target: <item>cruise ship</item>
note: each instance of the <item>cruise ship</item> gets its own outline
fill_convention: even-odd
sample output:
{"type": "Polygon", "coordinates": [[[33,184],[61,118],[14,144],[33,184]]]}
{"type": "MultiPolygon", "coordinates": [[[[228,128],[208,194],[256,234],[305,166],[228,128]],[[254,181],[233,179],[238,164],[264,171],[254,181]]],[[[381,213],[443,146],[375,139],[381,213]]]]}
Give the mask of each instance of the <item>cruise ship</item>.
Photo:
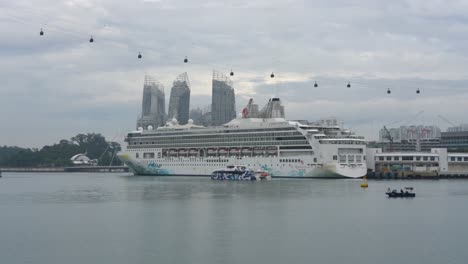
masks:
{"type": "Polygon", "coordinates": [[[119,158],[137,175],[194,176],[210,176],[213,171],[224,168],[229,165],[242,165],[254,170],[266,171],[273,177],[322,178],[356,178],[363,177],[367,171],[365,159],[366,148],[364,139],[341,127],[336,119],[327,119],[317,122],[289,121],[284,118],[284,108],[278,98],[272,98],[264,109],[253,115],[249,115],[249,104],[243,111],[241,116],[221,126],[207,127],[195,125],[190,119],[188,124],[182,125],[177,124],[177,120],[172,120],[162,127],[155,129],[149,127],[128,133],[125,139],[127,143],[126,149],[118,154],[119,158]]]}

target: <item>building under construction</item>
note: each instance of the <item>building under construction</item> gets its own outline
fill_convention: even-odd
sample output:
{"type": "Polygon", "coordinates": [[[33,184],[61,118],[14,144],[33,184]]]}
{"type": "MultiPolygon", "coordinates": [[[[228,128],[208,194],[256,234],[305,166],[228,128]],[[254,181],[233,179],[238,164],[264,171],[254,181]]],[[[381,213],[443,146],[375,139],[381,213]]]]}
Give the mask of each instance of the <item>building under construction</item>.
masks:
{"type": "Polygon", "coordinates": [[[235,98],[235,94],[233,86],[233,82],[226,76],[219,72],[213,70],[212,87],[212,96],[211,119],[212,125],[222,125],[236,118],[235,98]]]}
{"type": "Polygon", "coordinates": [[[164,89],[163,85],[151,76],[146,75],[144,82],[143,94],[142,103],[142,111],[137,121],[137,127],[141,127],[146,129],[150,126],[156,128],[164,125],[166,120],[165,109],[165,96],[164,89]]]}
{"type": "Polygon", "coordinates": [[[168,117],[171,120],[175,118],[179,124],[183,125],[188,123],[189,116],[190,96],[190,85],[187,73],[185,72],[177,77],[172,86],[169,104],[168,117]]]}

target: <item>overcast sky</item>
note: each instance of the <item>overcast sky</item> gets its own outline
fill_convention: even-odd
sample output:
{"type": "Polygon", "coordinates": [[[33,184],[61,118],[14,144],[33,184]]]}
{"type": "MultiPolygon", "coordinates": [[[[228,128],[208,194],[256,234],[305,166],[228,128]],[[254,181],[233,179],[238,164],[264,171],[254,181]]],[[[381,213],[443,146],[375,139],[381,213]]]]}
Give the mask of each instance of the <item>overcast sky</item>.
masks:
{"type": "Polygon", "coordinates": [[[0,145],[39,147],[79,133],[98,132],[113,140],[121,141],[126,131],[135,129],[136,118],[140,111],[144,74],[151,74],[165,85],[167,102],[172,81],[182,72],[188,72],[192,88],[191,107],[205,107],[211,103],[211,73],[214,68],[227,74],[233,69],[238,111],[253,97],[262,107],[271,96],[280,96],[286,108],[287,119],[315,119],[331,116],[339,117],[349,128],[369,139],[376,139],[380,126],[400,121],[395,126],[409,123],[438,125],[443,129],[449,125],[436,116],[440,114],[455,123],[468,123],[468,1],[418,0],[338,0],[303,1],[289,0],[263,0],[233,1],[211,0],[184,1],[180,0],[127,1],[119,0],[77,0],[63,1],[41,0],[27,1],[0,1],[0,145]],[[273,80],[268,77],[272,71],[277,75],[273,80]],[[137,60],[138,52],[142,53],[143,59],[137,60]],[[388,87],[393,91],[390,95],[385,94],[388,87]],[[92,34],[95,43],[87,42],[92,34]],[[42,27],[46,35],[38,36],[42,27]],[[190,63],[182,63],[186,55],[190,63]],[[425,112],[413,119],[420,110],[425,112]],[[352,88],[345,88],[349,80],[352,88]],[[317,80],[319,88],[312,86],[317,80]],[[421,94],[415,92],[419,87],[421,94]]]}

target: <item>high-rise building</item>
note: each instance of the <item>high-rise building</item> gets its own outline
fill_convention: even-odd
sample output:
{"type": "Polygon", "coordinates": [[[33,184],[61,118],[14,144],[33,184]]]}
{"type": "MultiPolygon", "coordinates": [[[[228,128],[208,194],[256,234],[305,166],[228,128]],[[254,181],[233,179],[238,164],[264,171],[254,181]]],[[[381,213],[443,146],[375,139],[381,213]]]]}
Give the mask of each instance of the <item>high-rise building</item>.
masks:
{"type": "Polygon", "coordinates": [[[197,125],[201,125],[203,114],[202,109],[200,109],[199,107],[195,109],[191,109],[189,114],[189,118],[193,120],[193,124],[197,125]]]}
{"type": "Polygon", "coordinates": [[[460,124],[459,126],[449,127],[447,130],[447,132],[463,132],[468,131],[468,124],[460,124]]]}
{"type": "Polygon", "coordinates": [[[212,96],[211,119],[212,125],[222,125],[236,118],[235,99],[235,94],[232,81],[228,77],[217,71],[213,70],[212,89],[212,96]]]}
{"type": "Polygon", "coordinates": [[[210,126],[211,124],[211,105],[208,106],[202,109],[200,108],[199,107],[190,111],[190,119],[192,119],[194,124],[197,125],[206,126],[210,126]]]}
{"type": "Polygon", "coordinates": [[[164,89],[163,85],[156,80],[152,76],[145,76],[143,92],[142,105],[142,111],[137,121],[137,127],[141,127],[146,129],[150,126],[156,128],[164,125],[166,117],[165,112],[165,96],[164,89]]]}
{"type": "Polygon", "coordinates": [[[168,119],[177,119],[179,124],[183,125],[188,123],[189,116],[190,94],[190,85],[187,73],[186,72],[179,75],[173,83],[170,97],[168,115],[168,119]]]}

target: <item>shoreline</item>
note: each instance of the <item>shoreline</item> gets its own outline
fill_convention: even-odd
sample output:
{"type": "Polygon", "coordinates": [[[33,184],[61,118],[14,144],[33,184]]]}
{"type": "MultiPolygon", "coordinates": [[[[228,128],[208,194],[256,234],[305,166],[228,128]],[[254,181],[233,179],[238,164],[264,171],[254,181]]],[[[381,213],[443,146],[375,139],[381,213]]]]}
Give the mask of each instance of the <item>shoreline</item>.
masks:
{"type": "Polygon", "coordinates": [[[20,168],[14,167],[0,168],[0,172],[16,172],[37,173],[53,173],[58,172],[56,173],[65,172],[97,172],[101,173],[120,172],[129,172],[129,168],[125,166],[78,166],[74,167],[47,167],[41,168],[43,167],[20,168]]]}

